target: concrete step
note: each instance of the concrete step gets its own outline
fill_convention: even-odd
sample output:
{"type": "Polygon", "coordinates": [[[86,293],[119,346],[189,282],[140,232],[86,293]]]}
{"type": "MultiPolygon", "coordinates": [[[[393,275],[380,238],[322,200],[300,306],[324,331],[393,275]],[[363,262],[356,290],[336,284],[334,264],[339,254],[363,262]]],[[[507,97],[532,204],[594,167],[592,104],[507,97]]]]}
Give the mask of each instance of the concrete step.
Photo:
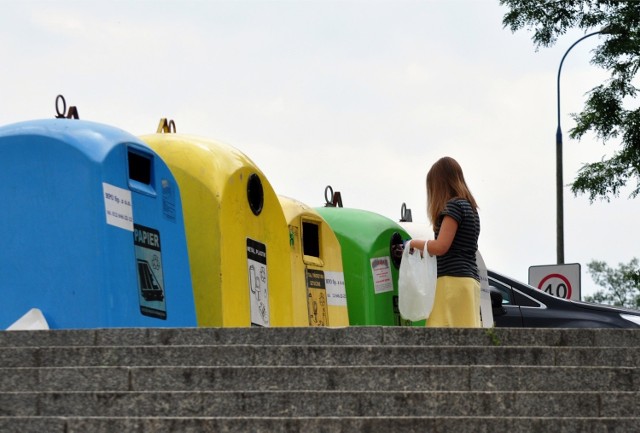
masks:
{"type": "Polygon", "coordinates": [[[549,366],[597,366],[640,367],[640,347],[620,347],[476,346],[381,346],[363,345],[359,346],[303,345],[194,345],[188,346],[172,345],[168,346],[92,346],[16,347],[0,348],[0,368],[13,367],[71,367],[102,366],[304,366],[435,365],[526,365],[549,366]]]}
{"type": "Polygon", "coordinates": [[[120,366],[231,366],[340,365],[509,365],[608,366],[640,367],[640,347],[594,347],[504,346],[353,346],[243,345],[173,346],[126,346],[16,347],[0,348],[0,367],[59,367],[120,366]]]}
{"type": "Polygon", "coordinates": [[[137,367],[102,367],[0,368],[0,392],[23,391],[246,391],[283,390],[402,391],[613,391],[636,392],[640,381],[640,369],[635,367],[525,366],[502,366],[480,365],[458,366],[291,366],[137,367]]]}
{"type": "Polygon", "coordinates": [[[640,333],[632,329],[549,329],[533,328],[453,329],[414,327],[388,327],[372,326],[368,327],[323,328],[170,328],[137,328],[0,332],[0,347],[29,346],[39,347],[52,346],[103,346],[178,345],[231,345],[240,344],[263,345],[368,345],[482,346],[527,346],[640,347],[640,333]]]}
{"type": "Polygon", "coordinates": [[[0,432],[210,432],[350,432],[354,431],[435,432],[463,431],[484,432],[622,432],[638,430],[640,398],[640,333],[634,330],[581,329],[443,329],[388,327],[349,327],[345,328],[252,328],[116,329],[0,332],[0,432]]]}
{"type": "Polygon", "coordinates": [[[316,417],[330,415],[334,417],[458,417],[462,416],[485,417],[529,417],[534,407],[536,417],[596,417],[601,418],[622,417],[638,414],[640,392],[596,392],[468,391],[377,391],[317,391],[306,391],[132,392],[14,392],[0,393],[0,415],[18,417],[34,416],[95,417],[215,417],[316,417]]]}
{"type": "Polygon", "coordinates": [[[214,432],[237,433],[269,433],[276,432],[287,433],[310,432],[324,433],[371,432],[418,433],[431,432],[435,433],[456,432],[493,433],[498,432],[521,433],[546,433],[550,432],[573,433],[596,432],[636,432],[640,418],[634,416],[630,417],[603,418],[589,417],[580,418],[576,417],[549,418],[533,417],[334,417],[326,416],[302,418],[278,417],[251,418],[239,417],[192,417],[188,418],[170,417],[131,418],[123,417],[0,417],[0,430],[4,433],[111,433],[134,432],[193,433],[214,432]]]}

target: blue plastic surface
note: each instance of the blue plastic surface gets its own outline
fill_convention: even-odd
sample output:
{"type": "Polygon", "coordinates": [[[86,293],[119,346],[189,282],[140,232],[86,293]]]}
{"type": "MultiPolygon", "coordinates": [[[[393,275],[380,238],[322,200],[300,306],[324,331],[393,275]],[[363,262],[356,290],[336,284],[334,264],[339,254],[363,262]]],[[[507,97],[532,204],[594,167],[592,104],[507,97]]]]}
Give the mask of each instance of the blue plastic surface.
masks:
{"type": "Polygon", "coordinates": [[[174,177],[160,157],[133,135],[114,127],[80,120],[52,119],[23,122],[0,128],[0,311],[0,329],[5,329],[32,308],[40,308],[51,329],[115,327],[177,327],[197,325],[179,189],[174,177]]]}

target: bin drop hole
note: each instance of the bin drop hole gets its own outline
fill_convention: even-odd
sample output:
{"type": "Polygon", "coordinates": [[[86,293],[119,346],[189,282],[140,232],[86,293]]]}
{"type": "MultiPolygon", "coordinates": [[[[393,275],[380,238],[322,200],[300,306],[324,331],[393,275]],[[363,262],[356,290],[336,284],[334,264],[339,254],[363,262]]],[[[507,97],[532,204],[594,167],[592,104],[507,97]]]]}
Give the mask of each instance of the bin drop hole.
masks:
{"type": "Polygon", "coordinates": [[[247,187],[247,194],[249,205],[252,211],[256,216],[260,214],[262,210],[264,202],[264,196],[262,184],[260,179],[258,175],[254,173],[249,176],[247,187]]]}
{"type": "Polygon", "coordinates": [[[393,252],[395,244],[396,245],[402,245],[404,241],[403,241],[402,237],[398,232],[394,232],[391,238],[390,245],[390,254],[392,261],[392,262],[396,269],[399,269],[401,262],[401,257],[396,257],[393,252]]]}
{"type": "Polygon", "coordinates": [[[151,159],[140,154],[133,152],[129,151],[128,156],[128,163],[129,175],[130,179],[141,183],[149,185],[151,182],[151,159]]]}
{"type": "Polygon", "coordinates": [[[320,257],[319,240],[319,228],[317,224],[307,222],[303,222],[303,231],[302,229],[303,237],[303,254],[307,256],[320,257]]]}

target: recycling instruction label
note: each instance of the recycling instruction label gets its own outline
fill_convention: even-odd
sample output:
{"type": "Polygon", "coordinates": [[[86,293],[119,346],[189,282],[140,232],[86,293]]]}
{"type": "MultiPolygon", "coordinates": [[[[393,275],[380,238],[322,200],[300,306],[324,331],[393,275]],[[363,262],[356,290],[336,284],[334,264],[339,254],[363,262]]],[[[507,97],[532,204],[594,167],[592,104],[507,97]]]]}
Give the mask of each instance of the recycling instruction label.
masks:
{"type": "Polygon", "coordinates": [[[327,298],[327,293],[325,283],[325,275],[322,270],[306,268],[306,278],[309,318],[309,326],[328,326],[329,324],[327,298]]]}
{"type": "Polygon", "coordinates": [[[138,283],[140,311],[144,315],[166,320],[167,316],[161,251],[160,232],[155,229],[137,224],[134,224],[134,245],[138,283]]]}
{"type": "Polygon", "coordinates": [[[249,280],[251,321],[252,325],[268,327],[270,325],[269,320],[270,316],[269,309],[269,297],[267,271],[267,258],[266,245],[253,239],[247,238],[246,243],[248,272],[249,280]]]}

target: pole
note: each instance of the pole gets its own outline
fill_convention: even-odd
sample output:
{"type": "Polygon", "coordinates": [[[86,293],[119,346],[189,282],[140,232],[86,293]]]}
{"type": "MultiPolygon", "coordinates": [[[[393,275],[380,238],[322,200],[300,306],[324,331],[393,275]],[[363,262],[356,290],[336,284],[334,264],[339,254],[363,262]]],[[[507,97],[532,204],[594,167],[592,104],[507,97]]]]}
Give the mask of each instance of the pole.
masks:
{"type": "Polygon", "coordinates": [[[586,35],[580,38],[569,47],[562,58],[558,69],[557,80],[557,120],[556,143],[556,186],[557,226],[557,264],[564,264],[564,222],[563,199],[563,158],[562,151],[563,143],[561,125],[560,94],[560,78],[563,63],[567,55],[575,45],[587,38],[604,32],[601,30],[586,35]]]}

